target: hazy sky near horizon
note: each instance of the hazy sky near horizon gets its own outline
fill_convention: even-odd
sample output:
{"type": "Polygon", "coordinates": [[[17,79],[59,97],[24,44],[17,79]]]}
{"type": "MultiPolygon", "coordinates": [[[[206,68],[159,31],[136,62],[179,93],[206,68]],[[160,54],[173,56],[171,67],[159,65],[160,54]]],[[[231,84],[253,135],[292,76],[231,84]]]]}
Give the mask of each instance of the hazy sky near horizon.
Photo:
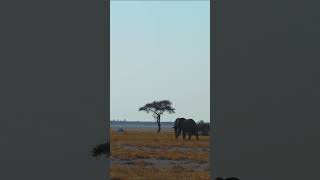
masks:
{"type": "Polygon", "coordinates": [[[171,114],[165,113],[162,117],[162,121],[173,121],[178,117],[183,117],[192,118],[197,121],[201,120],[210,121],[210,1],[111,1],[110,24],[110,66],[110,114],[111,120],[118,119],[122,119],[144,121],[154,121],[152,114],[138,111],[139,107],[155,100],[162,100],[167,99],[172,101],[173,106],[176,110],[176,114],[171,114]]]}

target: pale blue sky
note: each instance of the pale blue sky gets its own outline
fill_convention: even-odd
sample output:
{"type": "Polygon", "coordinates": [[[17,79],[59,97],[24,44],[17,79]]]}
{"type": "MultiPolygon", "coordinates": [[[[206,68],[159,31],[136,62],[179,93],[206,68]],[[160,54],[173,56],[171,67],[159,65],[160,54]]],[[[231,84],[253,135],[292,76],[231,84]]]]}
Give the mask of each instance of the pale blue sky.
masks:
{"type": "Polygon", "coordinates": [[[173,121],[178,117],[183,117],[192,118],[197,121],[201,120],[210,121],[210,1],[111,1],[110,28],[111,63],[110,72],[111,80],[110,84],[111,92],[110,97],[111,119],[121,119],[145,121],[154,121],[152,114],[138,111],[139,107],[155,100],[162,100],[167,99],[172,101],[173,107],[177,109],[175,114],[164,114],[161,121],[173,121]]]}

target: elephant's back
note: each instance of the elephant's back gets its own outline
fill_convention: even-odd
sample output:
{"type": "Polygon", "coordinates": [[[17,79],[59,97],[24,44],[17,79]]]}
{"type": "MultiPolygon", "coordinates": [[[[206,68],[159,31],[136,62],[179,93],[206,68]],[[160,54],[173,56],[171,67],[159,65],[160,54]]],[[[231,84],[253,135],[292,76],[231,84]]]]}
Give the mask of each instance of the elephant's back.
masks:
{"type": "Polygon", "coordinates": [[[178,127],[183,130],[190,131],[197,131],[197,126],[196,122],[192,119],[181,118],[177,118],[175,122],[175,127],[178,127]]]}
{"type": "Polygon", "coordinates": [[[188,120],[184,120],[188,122],[188,124],[195,126],[197,125],[195,121],[192,119],[186,119],[188,120]]]}
{"type": "Polygon", "coordinates": [[[197,128],[197,125],[193,119],[186,119],[184,122],[185,127],[188,129],[193,129],[197,128]]]}

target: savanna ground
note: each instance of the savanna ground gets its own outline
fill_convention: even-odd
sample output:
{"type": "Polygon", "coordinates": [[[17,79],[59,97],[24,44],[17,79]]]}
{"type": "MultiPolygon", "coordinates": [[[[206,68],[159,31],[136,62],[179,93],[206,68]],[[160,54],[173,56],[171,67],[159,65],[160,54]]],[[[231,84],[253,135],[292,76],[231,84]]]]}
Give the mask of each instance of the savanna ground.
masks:
{"type": "Polygon", "coordinates": [[[210,136],[199,136],[199,141],[196,140],[194,136],[192,136],[191,140],[183,140],[181,136],[177,139],[175,139],[173,131],[163,131],[159,133],[152,131],[140,131],[136,130],[132,131],[121,132],[111,131],[111,171],[110,175],[112,180],[182,180],[209,180],[210,178],[209,156],[210,146],[210,136]]]}

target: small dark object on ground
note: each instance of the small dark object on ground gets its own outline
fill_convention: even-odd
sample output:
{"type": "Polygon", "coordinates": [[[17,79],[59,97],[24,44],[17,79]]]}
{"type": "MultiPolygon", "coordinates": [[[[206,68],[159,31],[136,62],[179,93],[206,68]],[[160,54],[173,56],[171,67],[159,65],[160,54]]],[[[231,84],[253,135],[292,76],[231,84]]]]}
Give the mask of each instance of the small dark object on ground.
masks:
{"type": "Polygon", "coordinates": [[[241,180],[239,178],[233,177],[227,178],[225,179],[221,177],[218,177],[214,180],[241,180]]]}
{"type": "Polygon", "coordinates": [[[225,180],[223,178],[219,177],[218,177],[214,180],[225,180]]]}
{"type": "Polygon", "coordinates": [[[108,158],[110,155],[110,144],[111,143],[107,142],[106,143],[98,145],[92,150],[92,156],[95,157],[101,156],[102,154],[106,154],[108,158]]]}

